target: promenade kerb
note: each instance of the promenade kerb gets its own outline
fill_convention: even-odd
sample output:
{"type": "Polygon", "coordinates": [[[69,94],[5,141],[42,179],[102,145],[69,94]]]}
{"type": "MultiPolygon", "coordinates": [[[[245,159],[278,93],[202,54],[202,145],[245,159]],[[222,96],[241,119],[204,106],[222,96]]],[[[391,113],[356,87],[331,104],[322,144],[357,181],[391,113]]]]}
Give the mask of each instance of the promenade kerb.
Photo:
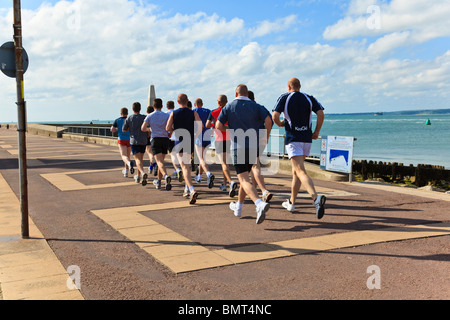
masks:
{"type": "MultiPolygon", "coordinates": [[[[85,299],[356,299],[362,298],[377,299],[449,299],[448,285],[449,221],[450,211],[446,195],[388,186],[333,182],[315,179],[318,192],[328,195],[325,219],[316,220],[311,201],[306,193],[300,193],[297,211],[293,215],[280,207],[289,194],[290,176],[281,174],[265,177],[269,190],[276,193],[266,220],[262,225],[255,225],[256,213],[252,202],[246,202],[241,220],[234,217],[228,206],[230,199],[216,188],[209,190],[205,183],[196,186],[200,193],[197,205],[192,206],[181,196],[185,185],[175,183],[172,191],[155,190],[152,184],[143,187],[122,176],[118,147],[28,135],[30,214],[37,235],[28,241],[13,238],[21,232],[12,227],[0,235],[0,282],[4,298],[12,297],[31,298],[27,293],[40,294],[30,288],[39,284],[45,287],[48,274],[21,279],[9,273],[18,268],[14,259],[20,251],[30,257],[43,248],[30,244],[37,241],[48,246],[55,258],[47,259],[60,264],[52,279],[68,279],[61,271],[75,265],[81,269],[81,296],[85,299]],[[383,284],[380,290],[369,290],[366,285],[368,266],[380,266],[383,284]]],[[[17,162],[17,140],[15,132],[1,128],[0,133],[0,173],[5,184],[2,200],[18,196],[17,162]]],[[[21,268],[39,273],[39,268],[51,270],[50,264],[27,260],[21,268]]],[[[16,212],[3,201],[0,221],[16,212]]],[[[221,179],[221,168],[213,166],[217,181],[221,179]]],[[[48,297],[52,296],[48,290],[40,291],[48,297]]]]}

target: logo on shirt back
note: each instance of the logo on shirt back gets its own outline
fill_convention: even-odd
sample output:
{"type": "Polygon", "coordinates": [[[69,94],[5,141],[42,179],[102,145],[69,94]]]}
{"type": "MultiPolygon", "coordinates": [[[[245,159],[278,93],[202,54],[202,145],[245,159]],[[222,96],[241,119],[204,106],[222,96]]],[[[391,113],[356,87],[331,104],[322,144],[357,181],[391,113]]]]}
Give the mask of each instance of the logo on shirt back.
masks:
{"type": "Polygon", "coordinates": [[[293,128],[297,131],[301,131],[299,132],[304,131],[308,131],[308,127],[307,126],[303,126],[301,127],[297,127],[293,128]]]}

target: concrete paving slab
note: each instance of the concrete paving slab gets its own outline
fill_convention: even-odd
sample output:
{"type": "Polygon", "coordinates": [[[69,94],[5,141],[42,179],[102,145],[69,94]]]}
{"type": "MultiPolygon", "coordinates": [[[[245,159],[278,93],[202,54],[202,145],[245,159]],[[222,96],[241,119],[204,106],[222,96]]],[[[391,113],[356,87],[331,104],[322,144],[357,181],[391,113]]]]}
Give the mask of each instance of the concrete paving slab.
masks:
{"type": "Polygon", "coordinates": [[[4,300],[16,300],[23,299],[40,300],[51,295],[62,299],[64,297],[73,299],[82,300],[83,298],[79,291],[74,292],[68,289],[67,284],[68,274],[43,237],[31,219],[29,219],[30,239],[23,239],[18,232],[21,226],[19,213],[20,209],[19,202],[3,177],[0,173],[0,188],[2,191],[2,197],[0,200],[0,220],[3,224],[0,236],[0,282],[4,300]],[[69,296],[68,291],[71,291],[69,296]]]}
{"type": "Polygon", "coordinates": [[[269,244],[255,244],[257,245],[243,246],[230,249],[224,249],[213,251],[217,254],[236,264],[258,261],[277,258],[281,257],[285,257],[291,255],[289,251],[284,249],[278,248],[269,244]]]}
{"type": "Polygon", "coordinates": [[[201,252],[178,256],[164,257],[157,259],[165,265],[176,274],[219,267],[224,266],[231,265],[235,264],[233,262],[212,251],[204,251],[206,252],[201,252]]]}

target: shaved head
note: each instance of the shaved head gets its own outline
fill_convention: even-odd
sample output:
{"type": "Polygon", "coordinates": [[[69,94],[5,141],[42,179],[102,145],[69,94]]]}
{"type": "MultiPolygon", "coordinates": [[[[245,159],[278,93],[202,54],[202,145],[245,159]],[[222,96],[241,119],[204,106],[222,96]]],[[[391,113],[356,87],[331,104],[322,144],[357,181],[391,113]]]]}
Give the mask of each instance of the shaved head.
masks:
{"type": "Polygon", "coordinates": [[[188,96],[186,94],[182,93],[180,95],[179,93],[178,99],[178,103],[181,105],[187,105],[188,101],[188,96]]]}
{"type": "Polygon", "coordinates": [[[296,91],[300,90],[301,86],[300,80],[297,78],[293,78],[288,81],[288,87],[293,90],[296,91]]]}
{"type": "Polygon", "coordinates": [[[236,94],[239,96],[246,96],[247,98],[248,94],[248,89],[246,85],[242,84],[240,84],[236,89],[236,94]]]}

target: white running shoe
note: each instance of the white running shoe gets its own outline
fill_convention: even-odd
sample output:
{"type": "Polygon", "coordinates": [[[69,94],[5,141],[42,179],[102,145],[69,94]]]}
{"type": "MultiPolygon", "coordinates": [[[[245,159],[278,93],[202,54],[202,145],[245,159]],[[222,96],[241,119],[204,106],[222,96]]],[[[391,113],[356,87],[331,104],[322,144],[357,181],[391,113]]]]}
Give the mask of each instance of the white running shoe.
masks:
{"type": "Polygon", "coordinates": [[[235,181],[231,182],[230,187],[229,196],[232,198],[236,196],[236,190],[238,189],[238,185],[235,181]]]}
{"type": "Polygon", "coordinates": [[[273,196],[272,192],[271,194],[267,189],[263,194],[262,196],[262,200],[265,202],[269,203],[273,196]]]}
{"type": "Polygon", "coordinates": [[[295,205],[292,204],[290,200],[291,199],[288,199],[282,203],[283,208],[287,209],[290,212],[294,212],[295,208],[295,205]]]}
{"type": "Polygon", "coordinates": [[[229,206],[229,207],[233,212],[236,217],[241,217],[241,213],[242,209],[238,209],[238,207],[237,202],[231,202],[229,206]]]}
{"type": "Polygon", "coordinates": [[[190,200],[189,204],[192,205],[196,203],[198,197],[198,193],[197,191],[193,191],[190,195],[190,200]]]}
{"type": "Polygon", "coordinates": [[[128,170],[127,169],[123,169],[122,172],[124,177],[127,178],[128,176],[128,170]]]}
{"type": "Polygon", "coordinates": [[[270,207],[270,204],[265,202],[261,202],[256,208],[257,216],[256,222],[257,224],[261,224],[265,219],[266,214],[270,207]]]}
{"type": "Polygon", "coordinates": [[[133,163],[134,162],[131,161],[127,162],[128,167],[129,165],[130,174],[132,174],[132,176],[135,172],[134,165],[133,167],[133,163]]]}
{"type": "Polygon", "coordinates": [[[323,195],[319,195],[314,203],[314,204],[316,208],[316,215],[318,219],[322,219],[325,213],[325,207],[326,197],[323,195]]]}

